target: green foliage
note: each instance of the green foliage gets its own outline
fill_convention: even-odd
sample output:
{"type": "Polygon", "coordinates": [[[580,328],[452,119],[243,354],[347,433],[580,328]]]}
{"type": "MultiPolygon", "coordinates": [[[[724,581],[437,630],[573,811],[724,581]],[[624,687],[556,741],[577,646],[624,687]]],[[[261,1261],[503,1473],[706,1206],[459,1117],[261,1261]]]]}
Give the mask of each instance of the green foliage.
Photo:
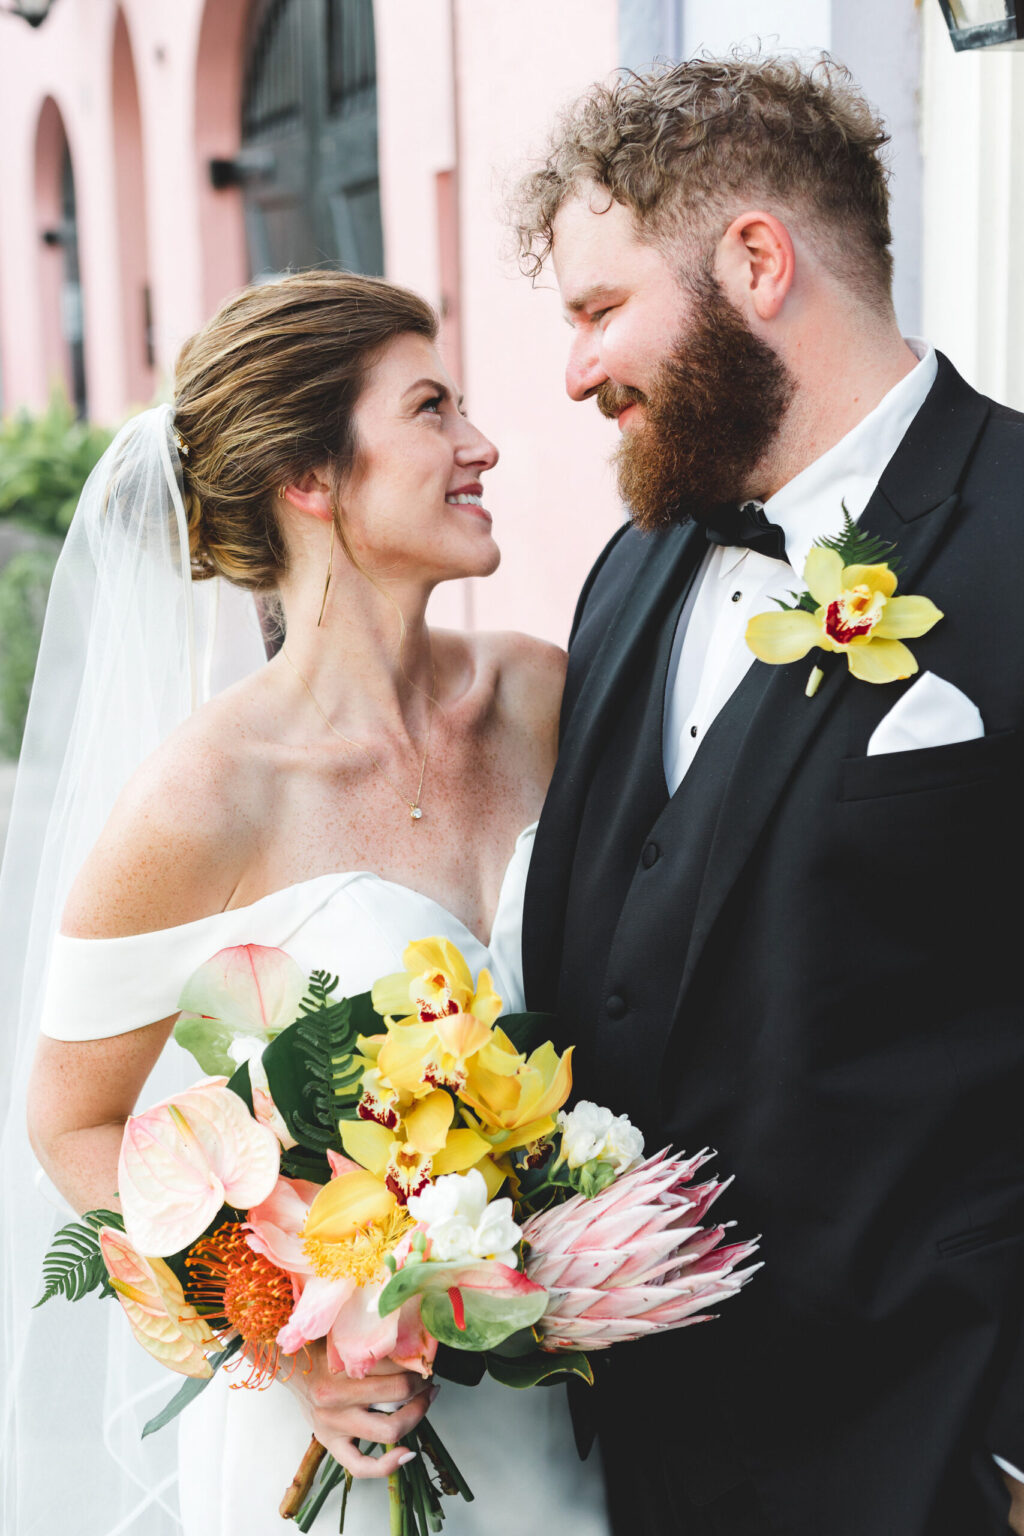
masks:
{"type": "Polygon", "coordinates": [[[68,1301],[76,1301],[92,1291],[99,1289],[105,1294],[112,1294],[108,1281],[108,1274],[99,1245],[98,1231],[107,1226],[124,1231],[123,1221],[119,1213],[100,1209],[85,1213],[81,1221],[65,1225],[56,1234],[43,1264],[44,1293],[35,1306],[40,1306],[56,1295],[63,1295],[68,1301]]]}
{"type": "Polygon", "coordinates": [[[884,540],[862,529],[852,520],[844,500],[842,507],[844,526],[839,535],[817,539],[815,543],[823,548],[835,551],[842,559],[844,566],[857,565],[869,565],[887,563],[894,574],[899,575],[900,561],[892,558],[896,547],[894,543],[884,540]]]}
{"type": "Polygon", "coordinates": [[[358,1035],[377,1032],[379,1021],[372,1008],[370,992],[333,1002],[337,978],[318,970],[312,974],[306,998],[302,1001],[300,1017],[267,1046],[262,1058],[272,1097],[290,1132],[307,1153],[323,1156],[329,1148],[341,1152],[339,1121],[356,1119],[361,1092],[362,1064],[356,1058],[358,1035]]]}
{"type": "Polygon", "coordinates": [[[14,557],[0,573],[0,755],[16,759],[20,750],[48,592],[57,555],[43,550],[26,550],[14,557]]]}
{"type": "MultiPolygon", "coordinates": [[[[902,560],[893,554],[897,545],[861,529],[852,519],[844,501],[842,503],[843,527],[838,535],[816,539],[814,543],[818,547],[831,550],[840,556],[844,566],[860,565],[887,564],[894,575],[899,576],[902,566],[902,560]]],[[[778,598],[772,599],[782,611],[804,611],[815,614],[819,606],[808,590],[799,593],[791,592],[792,604],[778,598]]]]}
{"type": "Polygon", "coordinates": [[[546,1352],[540,1349],[533,1349],[528,1353],[510,1357],[491,1351],[486,1356],[487,1371],[495,1379],[507,1386],[522,1389],[575,1376],[592,1386],[594,1380],[592,1368],[586,1354],[580,1351],[546,1352]]]}
{"type": "MultiPolygon", "coordinates": [[[[159,1413],[147,1422],[141,1432],[144,1439],[170,1422],[209,1385],[213,1378],[212,1373],[210,1377],[188,1378],[159,1413]]],[[[206,1357],[214,1373],[241,1349],[242,1341],[240,1337],[235,1337],[220,1353],[206,1357]]]]}
{"type": "Polygon", "coordinates": [[[77,420],[67,399],[58,391],[53,394],[46,412],[34,417],[23,411],[0,423],[0,518],[8,518],[29,529],[62,537],[69,525],[85,479],[112,439],[109,431],[77,420]]]}
{"type": "Polygon", "coordinates": [[[499,1016],[496,1024],[508,1037],[518,1052],[528,1055],[546,1041],[554,1038],[558,1023],[557,1018],[553,1014],[536,1012],[522,1012],[499,1016]]]}

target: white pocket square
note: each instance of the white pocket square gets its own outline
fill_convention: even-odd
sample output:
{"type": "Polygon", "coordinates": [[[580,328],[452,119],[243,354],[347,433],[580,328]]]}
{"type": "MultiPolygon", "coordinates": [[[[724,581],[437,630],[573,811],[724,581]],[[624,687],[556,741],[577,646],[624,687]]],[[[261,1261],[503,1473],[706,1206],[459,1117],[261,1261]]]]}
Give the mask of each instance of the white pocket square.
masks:
{"type": "Polygon", "coordinates": [[[981,715],[976,705],[957,687],[930,672],[925,672],[899,699],[874,730],[867,746],[868,756],[951,744],[981,738],[985,734],[981,715]]]}

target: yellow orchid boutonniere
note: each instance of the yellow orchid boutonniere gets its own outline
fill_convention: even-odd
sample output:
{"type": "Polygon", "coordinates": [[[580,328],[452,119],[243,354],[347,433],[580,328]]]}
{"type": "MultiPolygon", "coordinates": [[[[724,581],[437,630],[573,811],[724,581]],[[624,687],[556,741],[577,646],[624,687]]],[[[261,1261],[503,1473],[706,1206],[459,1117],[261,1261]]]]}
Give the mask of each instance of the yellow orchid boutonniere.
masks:
{"type": "MultiPolygon", "coordinates": [[[[927,597],[911,595],[896,596],[898,561],[889,558],[896,546],[859,530],[843,504],[844,529],[837,537],[817,541],[809,553],[802,575],[807,589],[792,606],[779,602],[780,611],[755,615],[748,624],[745,639],[755,656],[770,665],[786,664],[803,658],[813,647],[844,654],[852,676],[874,684],[906,679],[918,671],[918,663],[903,640],[923,637],[944,615],[927,597]]],[[[808,681],[807,694],[812,697],[824,674],[815,666],[808,681]]]]}

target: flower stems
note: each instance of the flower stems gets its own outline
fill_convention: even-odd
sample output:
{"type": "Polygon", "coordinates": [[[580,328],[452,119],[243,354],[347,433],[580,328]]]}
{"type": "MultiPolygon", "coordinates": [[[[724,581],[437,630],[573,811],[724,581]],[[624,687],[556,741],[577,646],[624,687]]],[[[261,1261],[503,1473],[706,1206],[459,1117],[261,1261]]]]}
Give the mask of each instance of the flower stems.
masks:
{"type": "MultiPolygon", "coordinates": [[[[390,1474],[388,1478],[389,1511],[390,1513],[389,1536],[406,1536],[406,1526],[401,1474],[401,1468],[390,1474]]],[[[395,1448],[393,1445],[385,1445],[385,1453],[395,1448]]]]}

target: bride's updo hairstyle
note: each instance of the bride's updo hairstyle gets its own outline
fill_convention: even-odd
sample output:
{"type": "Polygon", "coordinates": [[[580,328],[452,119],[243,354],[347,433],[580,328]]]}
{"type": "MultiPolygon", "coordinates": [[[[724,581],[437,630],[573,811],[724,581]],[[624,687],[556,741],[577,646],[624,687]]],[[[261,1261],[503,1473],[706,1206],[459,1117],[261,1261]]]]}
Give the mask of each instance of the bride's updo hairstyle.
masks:
{"type": "Polygon", "coordinates": [[[275,510],[278,489],[313,468],[326,467],[337,489],[357,466],[359,455],[352,415],[373,364],[389,341],[409,333],[436,340],[438,319],[428,303],[413,292],[376,278],[319,269],[248,287],[229,300],[182,348],[175,370],[174,424],[182,444],[182,470],[193,573],[198,579],[218,575],[253,591],[273,591],[286,569],[287,555],[275,510]]]}

